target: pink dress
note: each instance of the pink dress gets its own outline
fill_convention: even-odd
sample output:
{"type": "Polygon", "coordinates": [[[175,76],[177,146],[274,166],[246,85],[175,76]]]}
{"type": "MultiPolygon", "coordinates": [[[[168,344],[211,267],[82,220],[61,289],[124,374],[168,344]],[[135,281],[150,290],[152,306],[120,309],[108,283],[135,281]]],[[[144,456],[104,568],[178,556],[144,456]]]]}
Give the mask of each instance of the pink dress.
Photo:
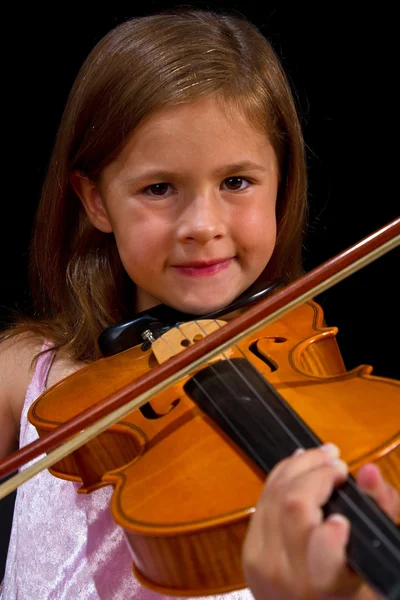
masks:
{"type": "MultiPolygon", "coordinates": [[[[112,491],[111,485],[88,495],[76,494],[77,485],[54,477],[46,470],[24,484],[18,490],[15,505],[13,522],[5,574],[0,593],[1,600],[172,600],[172,597],[162,596],[145,588],[134,578],[131,567],[131,557],[121,529],[114,523],[109,510],[109,501],[112,491]]],[[[36,429],[27,421],[27,412],[31,404],[46,388],[47,377],[53,360],[53,353],[46,353],[39,358],[33,377],[28,389],[21,417],[20,447],[25,445],[37,438],[36,429]]],[[[212,598],[220,600],[254,600],[249,589],[196,600],[206,600],[212,598]]]]}

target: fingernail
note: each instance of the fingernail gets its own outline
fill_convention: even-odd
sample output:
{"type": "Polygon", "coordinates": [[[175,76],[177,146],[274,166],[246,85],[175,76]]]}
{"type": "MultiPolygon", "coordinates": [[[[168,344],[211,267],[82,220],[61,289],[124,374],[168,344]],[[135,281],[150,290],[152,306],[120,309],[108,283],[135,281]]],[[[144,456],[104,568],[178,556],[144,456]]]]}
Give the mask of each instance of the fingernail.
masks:
{"type": "Polygon", "coordinates": [[[329,461],[329,463],[332,466],[336,468],[342,472],[342,473],[347,474],[348,472],[348,466],[343,460],[336,458],[333,459],[329,461]]]}
{"type": "Polygon", "coordinates": [[[340,456],[340,449],[335,445],[331,443],[323,444],[320,448],[325,452],[332,458],[336,458],[340,456]]]}
{"type": "Polygon", "coordinates": [[[347,519],[342,515],[338,513],[334,513],[330,515],[329,515],[327,519],[328,521],[333,522],[344,524],[347,524],[347,519]]]}
{"type": "Polygon", "coordinates": [[[305,452],[306,451],[302,448],[298,448],[294,451],[293,456],[296,456],[301,454],[305,452]]]}

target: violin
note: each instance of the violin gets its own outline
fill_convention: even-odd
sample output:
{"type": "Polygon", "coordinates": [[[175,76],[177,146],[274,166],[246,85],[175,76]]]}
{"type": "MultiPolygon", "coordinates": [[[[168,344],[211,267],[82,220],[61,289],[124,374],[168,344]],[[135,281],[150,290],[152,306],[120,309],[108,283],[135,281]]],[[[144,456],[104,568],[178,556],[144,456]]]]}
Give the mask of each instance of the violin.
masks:
{"type": "MultiPolygon", "coordinates": [[[[188,596],[223,593],[247,586],[241,568],[241,548],[250,518],[271,467],[298,448],[312,448],[328,440],[338,445],[352,475],[337,489],[323,509],[326,515],[339,511],[351,520],[351,536],[347,551],[349,564],[387,599],[400,599],[400,539],[399,530],[371,499],[358,490],[352,477],[365,462],[375,462],[391,484],[400,489],[400,381],[372,376],[372,367],[362,366],[346,372],[336,340],[337,328],[325,326],[321,307],[306,295],[333,280],[349,266],[364,263],[367,249],[355,261],[353,252],[360,254],[360,247],[340,256],[259,303],[228,323],[223,316],[184,321],[173,327],[160,327],[159,315],[142,330],[142,343],[122,351],[119,345],[133,326],[133,338],[138,335],[137,322],[102,336],[109,355],[76,372],[46,391],[32,404],[28,418],[38,430],[41,445],[25,449],[25,459],[59,444],[57,436],[63,427],[69,437],[86,427],[79,442],[76,434],[57,456],[58,449],[50,453],[50,472],[57,477],[81,483],[79,493],[89,493],[107,484],[114,487],[110,510],[117,524],[123,528],[132,553],[134,573],[142,584],[166,595],[188,596]],[[103,416],[101,428],[91,433],[89,412],[103,416]],[[113,335],[118,353],[113,354],[113,335]]],[[[400,218],[364,242],[369,253],[399,244],[400,218]]]]}

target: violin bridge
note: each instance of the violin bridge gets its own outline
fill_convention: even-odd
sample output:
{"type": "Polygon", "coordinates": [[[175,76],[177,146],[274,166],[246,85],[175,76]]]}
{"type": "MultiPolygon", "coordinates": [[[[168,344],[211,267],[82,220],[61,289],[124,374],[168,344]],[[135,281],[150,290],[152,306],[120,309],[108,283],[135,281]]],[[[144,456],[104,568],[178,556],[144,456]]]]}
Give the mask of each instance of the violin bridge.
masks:
{"type": "MultiPolygon", "coordinates": [[[[169,359],[184,351],[188,347],[199,341],[225,325],[227,321],[208,319],[203,319],[179,324],[166,332],[158,338],[152,344],[152,352],[160,365],[169,359]]],[[[213,360],[221,360],[221,358],[227,358],[233,352],[229,351],[222,356],[218,356],[213,360]]]]}

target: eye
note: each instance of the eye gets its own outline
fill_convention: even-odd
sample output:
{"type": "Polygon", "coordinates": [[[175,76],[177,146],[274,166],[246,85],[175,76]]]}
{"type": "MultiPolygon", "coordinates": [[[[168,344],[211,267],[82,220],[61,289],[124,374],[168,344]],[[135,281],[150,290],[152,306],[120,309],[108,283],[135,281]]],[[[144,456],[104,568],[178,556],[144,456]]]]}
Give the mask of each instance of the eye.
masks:
{"type": "Polygon", "coordinates": [[[172,186],[167,183],[163,182],[161,183],[153,184],[147,187],[143,190],[143,193],[151,197],[157,197],[159,198],[166,197],[171,190],[172,190],[172,186]]]}
{"type": "Polygon", "coordinates": [[[234,177],[230,177],[224,180],[222,186],[226,186],[224,187],[229,191],[240,191],[246,189],[250,184],[249,180],[246,179],[242,177],[238,177],[236,176],[234,177]]]}

